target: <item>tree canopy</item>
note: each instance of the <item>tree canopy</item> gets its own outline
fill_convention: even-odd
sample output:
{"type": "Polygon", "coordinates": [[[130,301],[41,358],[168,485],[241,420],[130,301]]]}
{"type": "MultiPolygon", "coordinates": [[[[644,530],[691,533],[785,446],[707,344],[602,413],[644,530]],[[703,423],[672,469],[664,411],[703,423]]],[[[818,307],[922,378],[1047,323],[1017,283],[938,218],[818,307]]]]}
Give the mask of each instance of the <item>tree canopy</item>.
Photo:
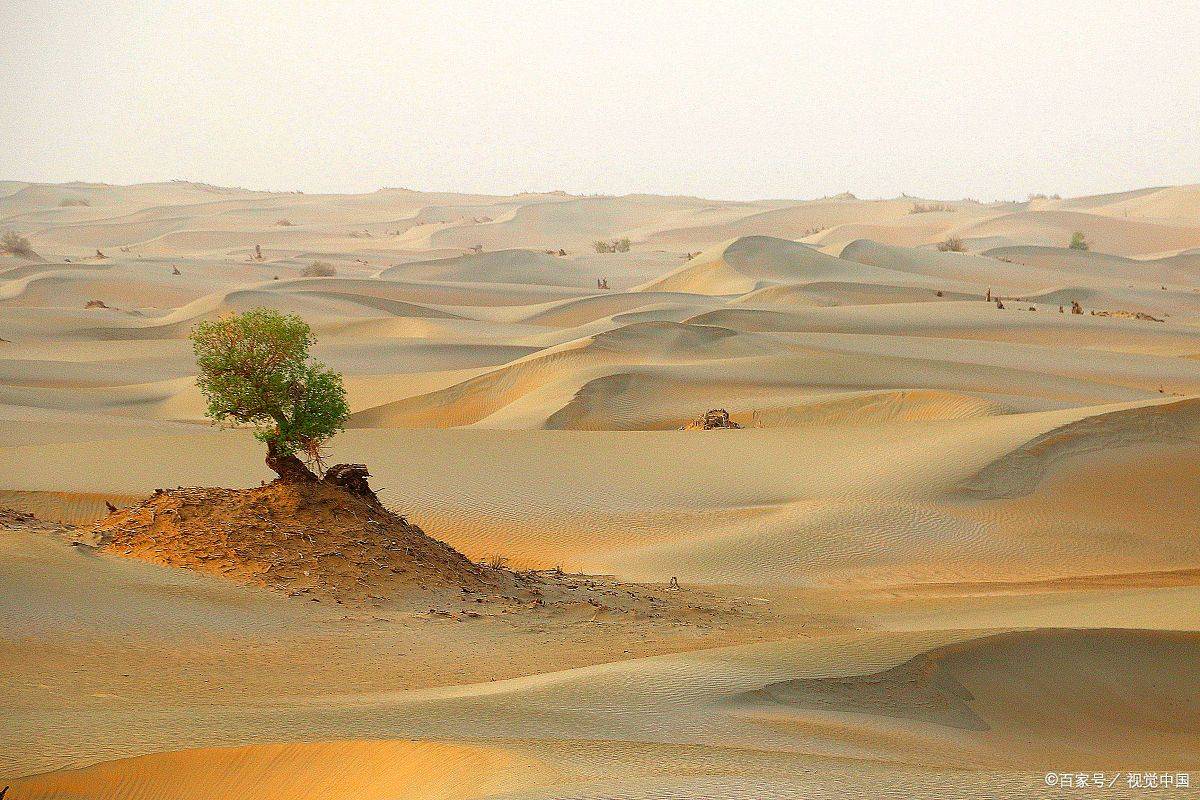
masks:
{"type": "Polygon", "coordinates": [[[256,438],[268,444],[267,464],[284,478],[301,466],[295,456],[304,453],[310,462],[319,461],[319,446],[344,428],[349,411],[341,376],[310,357],[309,350],[316,340],[310,327],[299,317],[264,308],[259,308],[197,324],[191,335],[198,368],[197,385],[208,401],[206,415],[217,421],[256,426],[256,438]]]}

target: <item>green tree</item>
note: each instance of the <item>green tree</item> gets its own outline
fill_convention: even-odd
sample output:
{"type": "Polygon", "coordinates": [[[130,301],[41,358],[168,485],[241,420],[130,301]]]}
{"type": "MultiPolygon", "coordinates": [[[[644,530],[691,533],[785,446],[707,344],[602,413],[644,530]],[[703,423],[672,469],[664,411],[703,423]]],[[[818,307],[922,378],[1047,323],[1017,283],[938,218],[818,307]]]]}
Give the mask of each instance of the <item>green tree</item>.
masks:
{"type": "Polygon", "coordinates": [[[1069,245],[1070,249],[1083,250],[1089,250],[1089,245],[1085,238],[1084,234],[1079,231],[1075,231],[1072,236],[1069,245]]]}
{"type": "Polygon", "coordinates": [[[316,342],[310,326],[297,316],[261,307],[198,324],[191,335],[199,372],[196,383],[208,402],[206,415],[218,422],[255,425],[257,438],[267,444],[266,464],[284,480],[313,480],[316,475],[295,455],[302,452],[310,463],[320,464],[320,446],[343,428],[349,412],[341,376],[309,357],[309,348],[316,342]]]}

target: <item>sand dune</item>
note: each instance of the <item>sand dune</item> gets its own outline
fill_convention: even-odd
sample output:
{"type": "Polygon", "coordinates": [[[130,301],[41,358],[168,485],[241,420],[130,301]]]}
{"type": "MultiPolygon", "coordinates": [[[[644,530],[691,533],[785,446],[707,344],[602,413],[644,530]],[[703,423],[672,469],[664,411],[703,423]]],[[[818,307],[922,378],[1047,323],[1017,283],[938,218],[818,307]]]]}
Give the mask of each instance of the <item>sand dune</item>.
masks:
{"type": "Polygon", "coordinates": [[[662,231],[648,239],[648,243],[664,246],[677,246],[683,242],[695,242],[710,246],[729,239],[762,235],[795,239],[811,236],[825,244],[824,237],[837,238],[839,227],[869,225],[884,229],[903,240],[916,236],[922,241],[936,241],[936,234],[960,222],[963,217],[970,218],[988,215],[986,207],[971,203],[953,203],[948,205],[953,211],[934,214],[912,214],[913,206],[923,201],[916,198],[861,201],[851,197],[784,204],[783,208],[753,209],[743,217],[713,224],[662,231]]]}
{"type": "Polygon", "coordinates": [[[1174,224],[1192,225],[1200,213],[1200,185],[1155,188],[1078,198],[1070,198],[1053,202],[1054,207],[1061,209],[1082,210],[1094,214],[1126,218],[1142,218],[1174,224]]]}
{"type": "Polygon", "coordinates": [[[1195,443],[1200,429],[1200,402],[1190,399],[1181,401],[1143,406],[1091,416],[1041,435],[999,460],[991,464],[964,484],[966,491],[984,497],[1012,497],[1028,493],[1059,460],[1141,444],[1165,445],[1195,443]]]}
{"type": "Polygon", "coordinates": [[[1095,250],[1120,255],[1152,254],[1198,246],[1200,242],[1196,228],[1093,215],[1081,212],[1047,210],[1018,212],[953,228],[952,233],[967,240],[1004,239],[1014,244],[1019,243],[1064,248],[1075,231],[1082,232],[1095,250]]]}
{"type": "Polygon", "coordinates": [[[890,669],[869,675],[787,680],[739,696],[738,701],[755,717],[776,724],[802,725],[805,716],[850,716],[865,728],[882,717],[965,731],[962,738],[1019,763],[1022,758],[1045,758],[1050,754],[1022,745],[1032,737],[1057,743],[1056,757],[1094,758],[1097,751],[1114,760],[1153,757],[1181,767],[1194,763],[1197,742],[1188,728],[1200,709],[1195,704],[1195,673],[1186,666],[1200,644],[1197,634],[1153,631],[1044,629],[994,635],[937,648],[890,669]]]}
{"type": "Polygon", "coordinates": [[[936,278],[953,286],[968,282],[977,293],[980,288],[994,288],[994,294],[1010,294],[1027,292],[1053,285],[1062,280],[1062,275],[1053,269],[1025,269],[996,262],[995,257],[1004,253],[989,251],[982,256],[961,253],[899,247],[861,239],[847,244],[841,251],[840,258],[869,265],[936,278]]]}
{"type": "Polygon", "coordinates": [[[1089,278],[1103,282],[1118,281],[1131,283],[1140,287],[1150,284],[1165,283],[1191,285],[1200,273],[1200,255],[1180,255],[1158,258],[1132,259],[1106,253],[1065,248],[1028,246],[1013,246],[991,249],[984,254],[990,257],[1041,268],[1051,268],[1077,276],[1085,275],[1089,278]]]}
{"type": "Polygon", "coordinates": [[[818,281],[839,280],[860,283],[895,283],[903,285],[912,281],[911,277],[892,271],[840,260],[806,245],[772,237],[756,236],[741,238],[703,253],[670,275],[638,288],[643,291],[671,291],[713,295],[741,294],[775,284],[798,284],[818,281]]]}

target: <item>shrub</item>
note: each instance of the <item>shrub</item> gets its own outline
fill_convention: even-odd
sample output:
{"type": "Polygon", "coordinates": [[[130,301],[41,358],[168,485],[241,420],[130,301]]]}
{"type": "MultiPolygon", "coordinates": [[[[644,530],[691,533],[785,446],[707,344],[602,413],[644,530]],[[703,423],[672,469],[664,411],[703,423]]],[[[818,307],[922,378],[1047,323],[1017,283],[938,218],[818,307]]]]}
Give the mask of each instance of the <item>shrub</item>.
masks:
{"type": "Polygon", "coordinates": [[[10,231],[0,236],[0,252],[9,255],[31,258],[37,256],[33,250],[30,240],[26,237],[14,231],[10,231]]]}
{"type": "Polygon", "coordinates": [[[275,220],[274,224],[277,226],[293,226],[294,224],[288,219],[284,218],[284,219],[275,220]]]}
{"type": "Polygon", "coordinates": [[[295,455],[303,452],[309,462],[320,466],[320,446],[343,428],[349,412],[341,375],[310,359],[309,350],[316,340],[309,325],[297,316],[259,307],[249,311],[199,323],[190,334],[199,371],[196,384],[207,400],[206,415],[215,421],[254,425],[256,438],[267,444],[267,465],[285,480],[308,480],[315,476],[295,455]]]}
{"type": "Polygon", "coordinates": [[[326,262],[317,261],[304,268],[301,273],[301,277],[331,277],[336,275],[336,269],[333,265],[326,262]]]}
{"type": "Polygon", "coordinates": [[[926,204],[914,203],[908,213],[913,214],[940,212],[954,212],[955,208],[946,204],[934,203],[926,204]]]}
{"type": "Polygon", "coordinates": [[[950,236],[943,241],[937,244],[937,250],[944,252],[965,252],[966,248],[964,242],[958,237],[954,236],[950,236]]]}
{"type": "Polygon", "coordinates": [[[1069,245],[1070,249],[1089,251],[1089,244],[1086,240],[1084,234],[1079,231],[1075,231],[1072,236],[1069,245]]]}
{"type": "Polygon", "coordinates": [[[59,204],[60,207],[81,207],[90,206],[90,202],[83,198],[73,197],[68,197],[61,200],[59,204]]]}
{"type": "Polygon", "coordinates": [[[592,244],[596,253],[608,253],[629,252],[631,245],[631,240],[626,237],[620,239],[609,241],[598,240],[592,244]]]}

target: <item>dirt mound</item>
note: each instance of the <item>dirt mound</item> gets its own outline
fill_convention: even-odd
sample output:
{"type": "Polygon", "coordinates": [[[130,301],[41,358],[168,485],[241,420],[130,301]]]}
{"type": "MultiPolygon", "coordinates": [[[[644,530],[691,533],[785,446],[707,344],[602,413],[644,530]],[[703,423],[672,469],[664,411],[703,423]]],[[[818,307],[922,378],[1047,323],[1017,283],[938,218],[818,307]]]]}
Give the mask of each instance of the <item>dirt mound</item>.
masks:
{"type": "Polygon", "coordinates": [[[478,565],[368,497],[327,480],[298,483],[278,481],[251,489],[195,488],[160,490],[139,504],[110,514],[92,529],[98,546],[110,552],[169,566],[188,568],[297,595],[358,601],[394,596],[412,589],[494,589],[511,582],[511,573],[478,565]]]}
{"type": "Polygon", "coordinates": [[[724,409],[716,409],[708,411],[685,425],[684,430],[741,429],[743,426],[731,420],[728,411],[724,409]]]}

